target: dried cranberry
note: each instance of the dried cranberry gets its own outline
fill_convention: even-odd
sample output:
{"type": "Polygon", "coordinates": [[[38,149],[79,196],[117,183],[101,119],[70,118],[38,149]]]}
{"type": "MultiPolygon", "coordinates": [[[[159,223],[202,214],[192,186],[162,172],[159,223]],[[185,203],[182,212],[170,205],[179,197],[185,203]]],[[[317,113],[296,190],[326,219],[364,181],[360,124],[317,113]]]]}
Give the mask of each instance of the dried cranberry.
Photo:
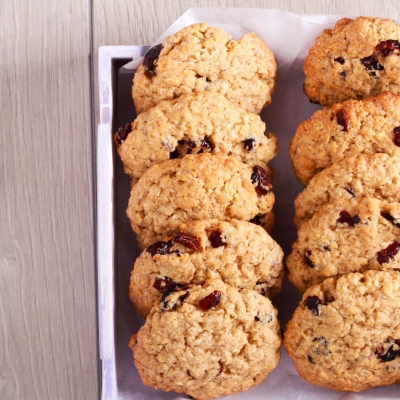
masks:
{"type": "Polygon", "coordinates": [[[153,288],[163,293],[167,290],[170,291],[174,289],[179,286],[170,278],[168,277],[156,277],[154,281],[153,288]]]}
{"type": "Polygon", "coordinates": [[[324,302],[317,296],[308,296],[304,302],[303,305],[313,312],[312,313],[316,316],[319,316],[320,314],[319,307],[317,306],[322,305],[324,305],[324,302]]]}
{"type": "Polygon", "coordinates": [[[226,246],[227,244],[223,239],[221,233],[222,235],[222,230],[218,229],[217,230],[211,231],[211,232],[208,237],[210,241],[213,248],[217,248],[219,247],[226,246]]]}
{"type": "Polygon", "coordinates": [[[182,232],[178,232],[174,234],[173,241],[177,243],[181,244],[193,250],[198,250],[200,246],[199,239],[196,237],[182,232]]]}
{"type": "Polygon", "coordinates": [[[225,369],[223,364],[219,361],[219,370],[217,376],[217,377],[223,373],[224,369],[225,369]]]}
{"type": "Polygon", "coordinates": [[[394,143],[396,146],[400,146],[400,125],[399,127],[395,127],[393,130],[394,134],[394,143]]]}
{"type": "Polygon", "coordinates": [[[393,344],[387,349],[386,353],[384,353],[384,349],[381,345],[376,351],[376,353],[381,360],[385,362],[393,361],[395,359],[400,356],[400,341],[399,339],[395,339],[393,344]],[[396,350],[394,348],[395,344],[397,348],[398,347],[396,350]]]}
{"type": "Polygon", "coordinates": [[[309,250],[305,252],[303,256],[305,262],[309,267],[314,268],[315,268],[315,265],[314,264],[309,257],[311,256],[311,250],[310,252],[309,250]]]}
{"type": "Polygon", "coordinates": [[[251,176],[251,181],[256,184],[255,190],[259,196],[265,195],[272,191],[272,185],[270,181],[270,178],[267,172],[262,168],[258,166],[254,166],[256,167],[253,167],[253,172],[251,176]]]}
{"type": "Polygon", "coordinates": [[[360,218],[356,215],[352,217],[346,210],[342,210],[340,213],[340,218],[338,218],[336,222],[339,223],[346,224],[350,227],[352,227],[356,224],[360,222],[360,218]]]}
{"type": "Polygon", "coordinates": [[[345,113],[342,108],[336,115],[337,121],[337,123],[343,127],[343,131],[346,132],[348,131],[348,125],[347,118],[345,113]]]}
{"type": "Polygon", "coordinates": [[[248,222],[250,222],[254,224],[259,225],[261,226],[263,223],[263,216],[259,214],[260,215],[257,215],[248,222]]]}
{"type": "Polygon", "coordinates": [[[214,291],[199,301],[199,306],[203,311],[207,311],[210,309],[219,305],[221,300],[221,292],[218,290],[214,290],[214,291]]]}
{"type": "Polygon", "coordinates": [[[252,150],[253,150],[254,145],[255,141],[255,139],[253,138],[248,138],[250,139],[246,139],[243,141],[244,145],[244,149],[249,152],[252,150]]]}
{"type": "Polygon", "coordinates": [[[344,58],[342,57],[336,57],[338,58],[334,58],[334,61],[339,63],[343,65],[345,62],[344,58]]]}
{"type": "Polygon", "coordinates": [[[159,241],[147,247],[147,252],[151,254],[151,256],[153,256],[157,254],[162,255],[172,254],[170,250],[173,245],[173,241],[164,242],[166,241],[159,241]]]}
{"type": "Polygon", "coordinates": [[[383,41],[376,46],[375,49],[378,53],[384,55],[382,56],[386,56],[391,52],[395,50],[400,48],[400,44],[398,40],[385,40],[387,41],[383,41]]]}
{"type": "Polygon", "coordinates": [[[151,74],[155,74],[156,68],[156,63],[158,60],[161,51],[163,47],[162,44],[159,44],[154,46],[148,50],[144,57],[143,64],[144,69],[147,73],[151,74]]]}
{"type": "Polygon", "coordinates": [[[394,225],[399,228],[400,228],[400,223],[393,222],[395,221],[395,218],[388,213],[382,213],[382,216],[389,221],[394,225]]]}
{"type": "Polygon", "coordinates": [[[179,158],[180,154],[178,150],[179,149],[176,149],[172,152],[170,152],[170,159],[174,159],[179,158]]]}
{"type": "Polygon", "coordinates": [[[127,136],[132,132],[132,125],[131,123],[127,123],[127,124],[118,128],[117,133],[115,137],[116,140],[119,145],[122,143],[122,140],[126,140],[127,136]]]}
{"type": "Polygon", "coordinates": [[[206,139],[202,139],[200,143],[200,152],[199,150],[198,154],[208,151],[206,152],[212,152],[214,148],[214,146],[211,141],[210,141],[206,139]]]}
{"type": "Polygon", "coordinates": [[[347,186],[346,185],[344,189],[348,192],[348,193],[352,195],[352,197],[356,197],[354,191],[351,187],[347,186]]]}
{"type": "Polygon", "coordinates": [[[196,142],[192,141],[190,141],[188,145],[187,152],[187,154],[191,154],[194,148],[196,148],[196,142]]]}
{"type": "Polygon", "coordinates": [[[372,71],[373,70],[377,71],[384,70],[384,68],[373,56],[369,56],[369,57],[362,58],[360,61],[368,71],[372,71]]]}
{"type": "Polygon", "coordinates": [[[400,248],[400,243],[396,241],[394,241],[394,242],[387,247],[387,248],[382,250],[378,252],[377,260],[381,266],[383,263],[387,263],[399,252],[400,248]]]}

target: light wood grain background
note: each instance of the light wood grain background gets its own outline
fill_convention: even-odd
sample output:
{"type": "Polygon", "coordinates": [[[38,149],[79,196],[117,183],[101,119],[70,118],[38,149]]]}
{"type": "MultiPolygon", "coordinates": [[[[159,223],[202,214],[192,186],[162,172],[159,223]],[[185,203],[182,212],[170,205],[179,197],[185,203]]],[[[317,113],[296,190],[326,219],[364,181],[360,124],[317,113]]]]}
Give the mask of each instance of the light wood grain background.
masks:
{"type": "Polygon", "coordinates": [[[97,399],[99,395],[96,306],[94,178],[93,128],[97,122],[96,73],[97,49],[99,45],[150,44],[182,13],[192,6],[214,6],[280,8],[296,13],[354,15],[370,15],[394,18],[400,18],[400,3],[396,0],[371,1],[307,0],[272,0],[268,1],[242,0],[157,1],[73,0],[1,0],[0,5],[0,117],[1,124],[0,195],[0,400],[65,400],[97,399]]]}

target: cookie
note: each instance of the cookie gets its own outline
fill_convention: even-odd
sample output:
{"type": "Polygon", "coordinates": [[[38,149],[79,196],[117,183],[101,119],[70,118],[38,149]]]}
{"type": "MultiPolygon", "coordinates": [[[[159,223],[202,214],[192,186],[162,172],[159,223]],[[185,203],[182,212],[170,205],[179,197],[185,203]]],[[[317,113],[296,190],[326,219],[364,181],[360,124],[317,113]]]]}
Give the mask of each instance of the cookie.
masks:
{"type": "Polygon", "coordinates": [[[350,100],[316,112],[311,118],[299,125],[291,142],[289,151],[293,167],[297,177],[303,185],[307,185],[312,177],[338,160],[360,154],[385,153],[391,155],[400,155],[400,96],[389,93],[384,93],[362,101],[350,100]]]}
{"type": "Polygon", "coordinates": [[[391,203],[371,198],[364,197],[359,199],[340,199],[325,205],[308,221],[302,225],[298,232],[298,238],[292,248],[292,253],[287,257],[288,279],[302,292],[312,285],[320,283],[326,278],[335,277],[353,272],[361,272],[368,269],[379,270],[395,270],[400,268],[400,203],[391,203]]]}
{"type": "Polygon", "coordinates": [[[300,376],[315,385],[328,387],[334,390],[356,392],[379,386],[386,386],[400,381],[400,315],[398,311],[400,306],[400,273],[392,271],[367,271],[363,273],[351,273],[336,280],[332,278],[327,279],[322,283],[307,290],[293,316],[287,325],[284,337],[284,344],[300,376]]]}
{"type": "Polygon", "coordinates": [[[332,30],[324,30],[310,49],[304,64],[304,72],[306,76],[304,87],[304,92],[312,102],[324,105],[330,105],[350,99],[362,99],[383,92],[392,92],[400,95],[400,26],[391,20],[367,17],[359,17],[354,20],[345,18],[338,21],[332,30]]]}
{"type": "Polygon", "coordinates": [[[253,289],[270,298],[281,289],[283,277],[283,252],[279,245],[273,240],[263,228],[249,222],[234,220],[229,221],[207,220],[185,223],[180,226],[180,230],[170,237],[149,246],[136,260],[131,276],[129,291],[129,296],[136,309],[141,316],[146,317],[154,304],[158,301],[166,290],[178,290],[182,287],[191,284],[202,285],[207,278],[217,278],[232,286],[253,289]]]}
{"type": "Polygon", "coordinates": [[[252,167],[233,158],[220,154],[203,153],[195,155],[188,155],[181,159],[169,160],[152,166],[139,180],[131,191],[127,212],[133,230],[140,235],[144,247],[171,235],[177,231],[182,223],[195,220],[216,219],[223,221],[230,219],[249,221],[260,214],[264,215],[271,211],[274,201],[274,196],[268,173],[260,167],[252,167]]]}
{"type": "Polygon", "coordinates": [[[257,165],[265,168],[268,162],[278,153],[278,142],[276,136],[272,134],[266,135],[264,123],[258,115],[246,111],[232,103],[219,93],[207,92],[200,92],[183,95],[177,99],[163,101],[148,111],[139,115],[133,123],[125,125],[119,129],[115,136],[118,152],[124,165],[124,169],[136,182],[149,167],[155,164],[169,159],[180,158],[187,154],[194,154],[206,152],[226,154],[252,166],[257,165]]]}
{"type": "Polygon", "coordinates": [[[346,158],[336,162],[312,178],[307,187],[299,194],[295,200],[295,224],[297,228],[310,219],[316,211],[320,209],[323,205],[336,199],[345,199],[365,197],[373,197],[392,202],[400,202],[400,157],[391,156],[379,153],[370,155],[362,155],[346,158]]]}
{"type": "Polygon", "coordinates": [[[182,392],[198,400],[210,400],[217,397],[241,392],[261,383],[277,365],[280,357],[279,349],[281,342],[277,312],[269,300],[255,291],[247,289],[238,289],[225,284],[220,280],[208,280],[204,286],[193,285],[178,293],[164,293],[163,299],[153,307],[144,325],[137,334],[132,336],[129,344],[134,354],[134,362],[144,384],[167,391],[182,392]]]}
{"type": "Polygon", "coordinates": [[[163,100],[170,100],[178,97],[186,93],[208,91],[221,93],[233,103],[246,110],[257,114],[261,112],[262,108],[271,102],[271,96],[275,86],[277,65],[273,54],[265,43],[254,33],[248,33],[237,41],[228,33],[219,28],[211,27],[205,23],[198,23],[187,27],[168,37],[159,45],[155,46],[145,55],[143,65],[139,66],[134,77],[132,92],[137,114],[146,111],[163,100]]]}

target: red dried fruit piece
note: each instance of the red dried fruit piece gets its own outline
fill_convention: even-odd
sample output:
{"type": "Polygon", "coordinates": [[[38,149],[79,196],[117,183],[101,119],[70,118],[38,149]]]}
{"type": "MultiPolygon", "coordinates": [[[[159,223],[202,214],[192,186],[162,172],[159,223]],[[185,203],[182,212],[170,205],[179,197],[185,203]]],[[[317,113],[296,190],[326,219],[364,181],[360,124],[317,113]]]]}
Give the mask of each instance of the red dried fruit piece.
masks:
{"type": "Polygon", "coordinates": [[[248,222],[250,222],[254,224],[259,225],[261,226],[263,222],[263,216],[261,215],[257,215],[248,222]]]}
{"type": "Polygon", "coordinates": [[[217,229],[210,232],[208,236],[209,239],[213,248],[217,248],[219,247],[226,246],[227,244],[227,243],[223,241],[222,235],[222,231],[221,229],[217,229]]]}
{"type": "Polygon", "coordinates": [[[339,63],[343,65],[345,62],[344,58],[342,57],[336,57],[338,58],[334,58],[334,61],[339,63]]]}
{"type": "Polygon", "coordinates": [[[255,190],[259,196],[266,195],[272,191],[272,186],[269,175],[263,168],[259,166],[255,166],[254,168],[253,166],[253,172],[251,176],[251,181],[256,184],[255,190]]]}
{"type": "MultiPolygon", "coordinates": [[[[384,67],[372,56],[367,57],[363,58],[360,60],[364,67],[369,71],[373,71],[373,70],[377,71],[384,70],[384,67]]],[[[375,75],[374,71],[373,73],[373,77],[375,75]]]]}
{"type": "Polygon", "coordinates": [[[395,145],[400,147],[400,125],[399,127],[395,127],[393,130],[394,134],[394,143],[395,145]]]}
{"type": "Polygon", "coordinates": [[[338,218],[336,222],[339,223],[346,224],[350,227],[352,227],[356,224],[360,222],[360,218],[356,215],[352,217],[346,210],[342,210],[340,213],[340,218],[338,218]]]}
{"type": "Polygon", "coordinates": [[[156,70],[156,63],[158,60],[161,51],[163,47],[161,43],[150,48],[147,52],[144,57],[143,64],[144,70],[148,73],[154,75],[156,70]]]}
{"type": "Polygon", "coordinates": [[[399,228],[400,228],[400,223],[395,223],[395,218],[388,213],[382,213],[381,215],[386,219],[392,223],[394,225],[399,228]]]}
{"type": "Polygon", "coordinates": [[[200,246],[199,239],[196,237],[182,232],[178,232],[174,234],[173,241],[177,243],[181,244],[191,249],[197,251],[200,246]]]}
{"type": "Polygon", "coordinates": [[[210,309],[219,305],[221,300],[222,295],[220,291],[218,290],[214,290],[214,291],[199,301],[199,306],[201,310],[206,311],[210,310],[210,309]]]}
{"type": "Polygon", "coordinates": [[[222,374],[225,368],[223,364],[219,361],[219,370],[217,376],[217,377],[222,374]]]}
{"type": "Polygon", "coordinates": [[[162,255],[172,254],[170,250],[173,245],[173,241],[164,242],[166,241],[158,241],[148,247],[146,250],[149,253],[153,256],[157,254],[162,255]]]}
{"type": "Polygon", "coordinates": [[[337,123],[343,127],[343,131],[346,132],[348,131],[348,125],[347,118],[345,113],[342,108],[336,115],[337,121],[337,123]]]}
{"type": "Polygon", "coordinates": [[[255,139],[253,138],[248,138],[250,139],[246,139],[243,141],[244,145],[244,149],[249,152],[254,148],[255,139]]]}
{"type": "Polygon", "coordinates": [[[352,197],[356,197],[354,191],[351,187],[347,186],[346,185],[344,189],[348,192],[348,193],[352,195],[352,197]]]}
{"type": "Polygon", "coordinates": [[[385,347],[381,346],[376,350],[376,353],[381,360],[385,362],[393,361],[395,359],[400,356],[400,341],[399,339],[395,339],[393,344],[387,349],[386,353],[384,353],[384,348],[385,347]],[[397,349],[394,348],[396,345],[397,349]]]}
{"type": "Polygon", "coordinates": [[[132,125],[131,123],[127,123],[126,125],[119,127],[115,136],[115,140],[119,146],[122,142],[122,140],[126,140],[127,136],[132,132],[132,125]]]}
{"type": "Polygon", "coordinates": [[[312,313],[316,316],[319,316],[320,314],[319,305],[324,305],[324,303],[322,299],[321,299],[317,296],[308,296],[303,303],[305,307],[306,307],[313,312],[312,313]]]}
{"type": "Polygon", "coordinates": [[[191,154],[193,150],[196,146],[196,142],[192,141],[190,141],[188,145],[187,152],[187,154],[191,154]]]}
{"type": "Polygon", "coordinates": [[[305,252],[303,256],[305,263],[311,268],[315,268],[315,264],[313,263],[309,257],[311,256],[311,251],[309,250],[305,252]]]}
{"type": "Polygon", "coordinates": [[[214,146],[212,142],[206,139],[202,139],[200,143],[200,151],[197,153],[200,154],[206,152],[212,152],[214,148],[214,146]]]}
{"type": "Polygon", "coordinates": [[[156,277],[154,281],[153,288],[163,293],[167,290],[170,291],[174,289],[179,286],[170,278],[168,277],[156,277]]]}
{"type": "Polygon", "coordinates": [[[378,252],[377,260],[381,266],[383,263],[387,263],[392,259],[393,259],[395,255],[399,252],[400,248],[400,243],[396,241],[394,241],[394,242],[387,247],[387,248],[382,250],[378,252]]]}
{"type": "Polygon", "coordinates": [[[386,56],[391,52],[397,49],[400,49],[400,44],[398,40],[394,40],[390,39],[389,40],[383,41],[376,46],[375,49],[378,53],[384,55],[382,56],[386,56]]]}

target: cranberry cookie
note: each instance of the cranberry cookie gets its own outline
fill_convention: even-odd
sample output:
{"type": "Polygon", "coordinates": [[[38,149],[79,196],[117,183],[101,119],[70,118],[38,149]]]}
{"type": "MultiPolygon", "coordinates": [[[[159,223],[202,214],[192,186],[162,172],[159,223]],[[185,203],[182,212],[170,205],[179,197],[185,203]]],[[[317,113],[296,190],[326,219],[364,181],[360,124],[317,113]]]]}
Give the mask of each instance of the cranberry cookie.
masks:
{"type": "Polygon", "coordinates": [[[297,177],[303,185],[307,185],[312,177],[335,162],[346,157],[362,154],[385,153],[391,155],[400,155],[400,95],[395,95],[391,93],[384,93],[362,101],[350,100],[320,110],[313,114],[311,118],[299,125],[291,142],[289,151],[293,167],[297,177]]]}
{"type": "Polygon", "coordinates": [[[360,272],[368,269],[379,270],[398,270],[400,266],[400,203],[390,203],[376,199],[364,197],[359,199],[339,199],[334,202],[325,205],[307,222],[302,225],[298,232],[298,240],[293,244],[292,252],[287,258],[286,262],[289,273],[287,278],[302,292],[312,285],[320,283],[327,277],[335,277],[353,272],[360,272]]]}
{"type": "Polygon", "coordinates": [[[219,280],[209,280],[202,286],[191,285],[180,292],[165,292],[160,302],[153,307],[144,325],[137,334],[132,336],[129,345],[133,349],[135,363],[144,384],[167,391],[182,392],[198,400],[210,400],[217,397],[241,392],[260,384],[277,365],[279,361],[281,340],[277,312],[269,300],[255,291],[247,289],[238,289],[225,284],[219,280]]]}
{"type": "Polygon", "coordinates": [[[365,197],[373,197],[392,202],[400,202],[400,157],[391,156],[378,153],[379,154],[362,155],[346,158],[336,162],[312,178],[307,187],[299,194],[295,200],[295,224],[297,228],[310,219],[316,211],[320,209],[323,205],[336,199],[345,199],[365,197]]]}
{"type": "Polygon", "coordinates": [[[148,111],[139,115],[135,121],[120,128],[115,135],[118,152],[124,165],[125,172],[131,176],[134,181],[140,178],[149,167],[155,164],[169,159],[180,158],[187,154],[194,154],[208,152],[213,154],[224,153],[252,166],[256,164],[265,168],[268,162],[278,153],[278,142],[276,136],[272,134],[266,135],[264,123],[258,115],[246,111],[232,103],[219,93],[207,92],[185,94],[174,100],[163,101],[148,111]]]}
{"type": "Polygon", "coordinates": [[[400,381],[400,315],[398,311],[400,306],[400,273],[392,271],[369,271],[362,273],[352,273],[337,279],[329,278],[322,283],[307,290],[286,329],[284,337],[284,344],[300,376],[313,384],[330,388],[334,390],[356,392],[379,386],[386,386],[400,381]]]}
{"type": "Polygon", "coordinates": [[[329,105],[349,99],[361,99],[387,91],[400,94],[400,27],[393,20],[365,17],[360,17],[353,20],[345,18],[338,21],[333,29],[325,30],[316,40],[305,60],[304,69],[306,77],[304,85],[304,92],[309,97],[310,101],[324,105],[329,105]]]}
{"type": "Polygon", "coordinates": [[[234,220],[227,222],[215,220],[189,222],[180,226],[180,230],[171,237],[150,245],[136,260],[131,276],[129,291],[129,296],[136,309],[142,317],[146,317],[155,303],[166,290],[179,289],[190,284],[202,285],[208,277],[217,278],[232,286],[253,289],[266,296],[271,297],[281,289],[283,277],[283,252],[279,245],[273,240],[263,228],[249,222],[234,220]]]}
{"type": "Polygon", "coordinates": [[[263,107],[271,102],[271,96],[275,86],[277,65],[273,54],[265,43],[254,33],[248,33],[237,41],[228,33],[219,28],[211,27],[205,23],[198,23],[187,27],[168,37],[159,45],[155,46],[145,55],[143,65],[137,69],[134,78],[132,93],[137,113],[146,111],[163,100],[168,100],[176,98],[186,93],[208,91],[221,93],[233,103],[250,112],[259,114],[263,107]]]}
{"type": "Polygon", "coordinates": [[[252,167],[226,155],[204,153],[195,155],[188,155],[181,159],[169,160],[152,166],[140,179],[131,191],[127,212],[133,229],[140,237],[141,244],[145,247],[173,234],[183,222],[196,220],[215,219],[222,221],[234,218],[240,220],[249,221],[260,215],[268,214],[271,210],[275,200],[269,175],[264,169],[258,166],[252,167]]]}

